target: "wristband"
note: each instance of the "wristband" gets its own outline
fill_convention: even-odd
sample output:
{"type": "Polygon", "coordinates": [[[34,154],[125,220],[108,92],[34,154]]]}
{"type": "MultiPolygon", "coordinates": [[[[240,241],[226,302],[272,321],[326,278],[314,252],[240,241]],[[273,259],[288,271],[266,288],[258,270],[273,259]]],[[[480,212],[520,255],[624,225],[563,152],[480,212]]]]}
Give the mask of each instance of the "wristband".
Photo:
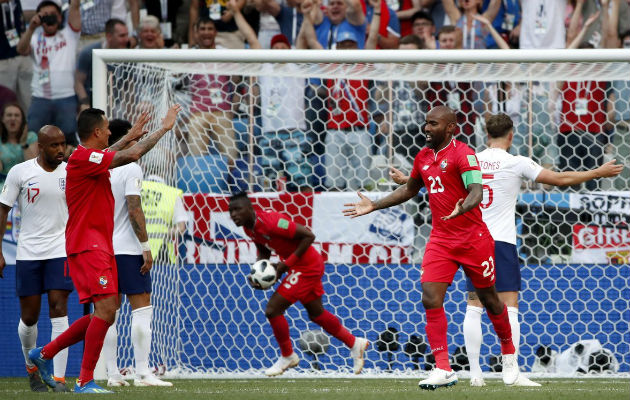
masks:
{"type": "Polygon", "coordinates": [[[381,15],[380,11],[379,13],[374,13],[374,15],[379,16],[381,15]]]}
{"type": "Polygon", "coordinates": [[[149,241],[145,241],[147,242],[141,242],[140,244],[143,252],[149,251],[150,253],[151,249],[150,246],[149,241]]]}
{"type": "Polygon", "coordinates": [[[284,262],[284,264],[288,266],[290,268],[294,266],[297,262],[298,261],[298,257],[294,254],[291,254],[284,262]]]}

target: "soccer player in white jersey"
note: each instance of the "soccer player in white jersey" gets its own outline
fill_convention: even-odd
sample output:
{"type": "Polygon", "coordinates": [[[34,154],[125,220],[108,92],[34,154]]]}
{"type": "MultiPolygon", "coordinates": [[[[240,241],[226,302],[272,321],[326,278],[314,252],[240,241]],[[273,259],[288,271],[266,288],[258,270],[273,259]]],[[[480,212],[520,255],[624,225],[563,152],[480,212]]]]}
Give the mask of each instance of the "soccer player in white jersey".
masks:
{"type": "MultiPolygon", "coordinates": [[[[151,346],[151,334],[152,306],[150,301],[151,285],[150,271],[153,261],[147,234],[145,219],[141,204],[141,194],[143,175],[141,167],[135,162],[111,170],[112,193],[115,201],[113,243],[118,272],[119,293],[126,295],[132,310],[131,339],[134,350],[135,366],[134,386],[173,386],[170,382],[162,381],[149,370],[149,354],[151,346]]],[[[117,355],[117,330],[115,322],[109,329],[105,338],[102,354],[105,359],[108,375],[108,386],[129,386],[119,372],[116,359],[117,355]]],[[[109,140],[110,146],[124,136],[131,127],[129,122],[121,120],[111,120],[109,126],[111,133],[109,140]]],[[[115,319],[117,323],[119,313],[118,310],[115,319]]]]}
{"type": "MultiPolygon", "coordinates": [[[[31,391],[48,392],[47,386],[43,384],[36,366],[29,361],[28,352],[36,346],[38,332],[37,327],[41,305],[41,297],[44,292],[48,294],[49,313],[52,326],[51,338],[53,340],[68,328],[67,305],[68,296],[74,288],[69,275],[64,274],[64,265],[66,260],[65,243],[65,229],[68,216],[65,193],[66,165],[63,161],[66,145],[64,133],[56,126],[46,125],[38,132],[38,157],[14,166],[9,172],[0,195],[0,237],[4,236],[8,214],[17,200],[21,218],[21,227],[17,246],[16,269],[16,281],[17,294],[20,298],[20,321],[18,327],[18,333],[24,355],[31,391]]],[[[65,375],[68,353],[65,349],[53,358],[54,374],[57,384],[53,391],[69,391],[65,385],[65,375]]],[[[0,278],[6,264],[0,246],[0,278]]]]}
{"type": "MultiPolygon", "coordinates": [[[[520,333],[520,324],[518,318],[518,293],[521,289],[521,276],[516,247],[515,207],[522,182],[526,180],[557,186],[568,186],[582,183],[593,179],[616,176],[622,172],[624,166],[615,164],[616,160],[612,160],[593,170],[557,172],[544,168],[529,158],[508,154],[513,138],[513,122],[507,114],[498,114],[487,118],[486,127],[488,132],[487,149],[477,154],[477,158],[481,167],[484,198],[480,204],[483,219],[490,231],[495,243],[496,289],[501,300],[507,305],[514,346],[518,352],[520,333]]],[[[464,334],[466,349],[470,365],[471,379],[470,386],[485,386],[479,362],[480,349],[482,340],[481,321],[483,307],[476,294],[471,282],[467,278],[468,302],[464,322],[464,334]]],[[[392,168],[390,175],[395,182],[400,184],[405,183],[407,178],[398,169],[392,168]]],[[[526,378],[522,373],[513,386],[541,386],[526,378]]]]}

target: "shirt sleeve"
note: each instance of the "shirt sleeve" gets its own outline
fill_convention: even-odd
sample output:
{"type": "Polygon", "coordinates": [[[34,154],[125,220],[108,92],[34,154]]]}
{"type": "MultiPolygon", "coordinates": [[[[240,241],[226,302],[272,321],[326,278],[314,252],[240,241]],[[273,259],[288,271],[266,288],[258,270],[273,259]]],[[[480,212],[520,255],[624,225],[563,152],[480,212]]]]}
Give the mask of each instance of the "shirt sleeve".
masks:
{"type": "Polygon", "coordinates": [[[30,130],[27,134],[26,144],[29,145],[33,144],[33,143],[37,142],[37,135],[35,132],[31,131],[30,130]]]}
{"type": "Polygon", "coordinates": [[[535,181],[537,177],[543,169],[543,167],[531,159],[526,157],[521,156],[517,156],[518,161],[517,166],[518,164],[518,173],[520,177],[527,179],[531,181],[535,181]]]}
{"type": "Polygon", "coordinates": [[[279,213],[275,213],[277,214],[272,214],[269,220],[269,230],[273,235],[285,238],[292,239],[295,235],[296,228],[296,224],[285,216],[279,213]]]}
{"type": "Polygon", "coordinates": [[[116,152],[111,150],[107,152],[94,149],[85,149],[79,153],[76,157],[71,157],[69,161],[69,169],[72,169],[78,176],[96,176],[108,172],[111,163],[116,152]]]}
{"type": "Polygon", "coordinates": [[[9,172],[0,193],[0,203],[12,208],[18,196],[20,191],[20,184],[18,174],[16,168],[12,168],[9,172]]]}
{"type": "Polygon", "coordinates": [[[468,171],[480,171],[479,163],[475,154],[473,150],[469,147],[465,146],[464,149],[458,155],[456,163],[460,174],[462,174],[468,171]]]}
{"type": "Polygon", "coordinates": [[[188,220],[188,215],[185,209],[182,198],[181,197],[177,197],[174,208],[173,219],[173,224],[177,224],[182,222],[186,223],[188,220]]]}
{"type": "Polygon", "coordinates": [[[124,196],[130,196],[135,195],[140,196],[142,188],[143,174],[141,169],[139,165],[135,164],[131,164],[131,167],[128,168],[127,175],[125,179],[125,189],[124,196]]]}

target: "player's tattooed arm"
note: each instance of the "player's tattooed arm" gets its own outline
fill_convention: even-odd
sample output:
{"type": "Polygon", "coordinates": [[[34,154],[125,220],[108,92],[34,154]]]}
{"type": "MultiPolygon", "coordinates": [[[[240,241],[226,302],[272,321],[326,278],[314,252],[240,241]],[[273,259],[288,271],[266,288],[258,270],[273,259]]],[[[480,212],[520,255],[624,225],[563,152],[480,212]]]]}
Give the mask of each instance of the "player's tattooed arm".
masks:
{"type": "Polygon", "coordinates": [[[162,121],[162,127],[148,136],[146,139],[136,143],[130,147],[115,153],[114,157],[110,165],[110,169],[136,161],[154,147],[157,142],[164,136],[164,134],[172,129],[175,123],[178,114],[182,108],[178,103],[169,109],[165,117],[162,121]]]}
{"type": "MultiPolygon", "coordinates": [[[[148,234],[146,228],[146,223],[145,216],[142,209],[141,202],[141,197],[138,195],[130,195],[126,197],[128,209],[129,221],[136,236],[141,243],[148,241],[148,234]]],[[[153,261],[151,251],[143,251],[143,258],[144,262],[140,270],[142,274],[149,272],[152,266],[153,261]]]]}
{"type": "Polygon", "coordinates": [[[126,134],[110,147],[109,149],[113,151],[119,151],[125,149],[132,141],[137,140],[143,136],[148,132],[145,127],[150,120],[149,114],[145,112],[141,114],[139,118],[126,134]]]}

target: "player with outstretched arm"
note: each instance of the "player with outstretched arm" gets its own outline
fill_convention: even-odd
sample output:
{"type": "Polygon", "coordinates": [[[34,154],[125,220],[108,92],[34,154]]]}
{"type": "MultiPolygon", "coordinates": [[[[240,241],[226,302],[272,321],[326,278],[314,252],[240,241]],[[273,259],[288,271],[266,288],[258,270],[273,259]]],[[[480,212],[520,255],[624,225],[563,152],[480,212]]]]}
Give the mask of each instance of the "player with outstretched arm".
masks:
{"type": "MultiPolygon", "coordinates": [[[[311,231],[302,225],[296,223],[281,213],[255,210],[246,193],[238,193],[230,198],[229,207],[230,217],[237,226],[242,226],[245,232],[256,244],[259,259],[270,259],[272,249],[282,260],[275,265],[278,279],[287,271],[287,274],[271,297],[265,309],[265,315],[269,322],[281,350],[281,357],[264,373],[269,376],[279,375],[289,368],[297,366],[300,359],[293,350],[289,333],[289,325],[283,313],[294,303],[300,301],[307,311],[310,319],[319,325],[327,332],[344,343],[350,348],[353,361],[353,373],[358,374],[362,371],[364,363],[364,354],[369,344],[367,339],[354,336],[342,325],[337,317],[322,307],[324,263],[321,254],[312,246],[315,236],[311,231]]],[[[251,285],[259,289],[256,284],[250,281],[251,285]]]]}
{"type": "Polygon", "coordinates": [[[43,381],[51,387],[56,386],[52,374],[52,358],[60,351],[82,340],[85,342],[80,374],[74,389],[74,393],[113,393],[95,384],[93,377],[94,369],[100,354],[106,332],[114,320],[118,302],[117,270],[112,243],[114,220],[114,199],[112,194],[109,170],[136,161],[151,149],[174,125],[177,115],[181,109],[178,104],[169,109],[162,123],[162,127],[143,140],[126,149],[129,142],[139,139],[146,133],[144,129],[149,120],[148,114],[143,114],[131,130],[118,142],[108,149],[109,123],[102,110],[91,108],[82,111],[78,119],[78,133],[81,143],[67,162],[66,198],[69,216],[66,228],[66,246],[68,269],[81,303],[93,302],[94,312],[75,321],[65,332],[43,347],[37,347],[29,352],[29,359],[38,367],[43,381]]]}
{"type": "Polygon", "coordinates": [[[421,270],[422,300],[426,313],[426,335],[437,365],[427,379],[418,382],[421,389],[431,389],[457,384],[457,376],[450,366],[447,344],[447,321],[443,305],[447,289],[460,265],[472,280],[479,298],[488,311],[488,315],[500,340],[503,366],[503,379],[506,384],[514,384],[519,374],[506,306],[499,298],[495,289],[494,258],[494,242],[481,216],[479,204],[482,199],[481,173],[473,149],[453,138],[457,126],[455,113],[449,107],[439,106],[431,109],[426,116],[425,134],[427,146],[418,153],[414,161],[413,170],[407,183],[385,197],[373,202],[359,192],[360,202],[347,204],[348,208],[343,211],[346,216],[355,217],[403,203],[416,195],[423,185],[427,187],[430,208],[433,216],[433,225],[429,242],[426,247],[421,270]]]}

